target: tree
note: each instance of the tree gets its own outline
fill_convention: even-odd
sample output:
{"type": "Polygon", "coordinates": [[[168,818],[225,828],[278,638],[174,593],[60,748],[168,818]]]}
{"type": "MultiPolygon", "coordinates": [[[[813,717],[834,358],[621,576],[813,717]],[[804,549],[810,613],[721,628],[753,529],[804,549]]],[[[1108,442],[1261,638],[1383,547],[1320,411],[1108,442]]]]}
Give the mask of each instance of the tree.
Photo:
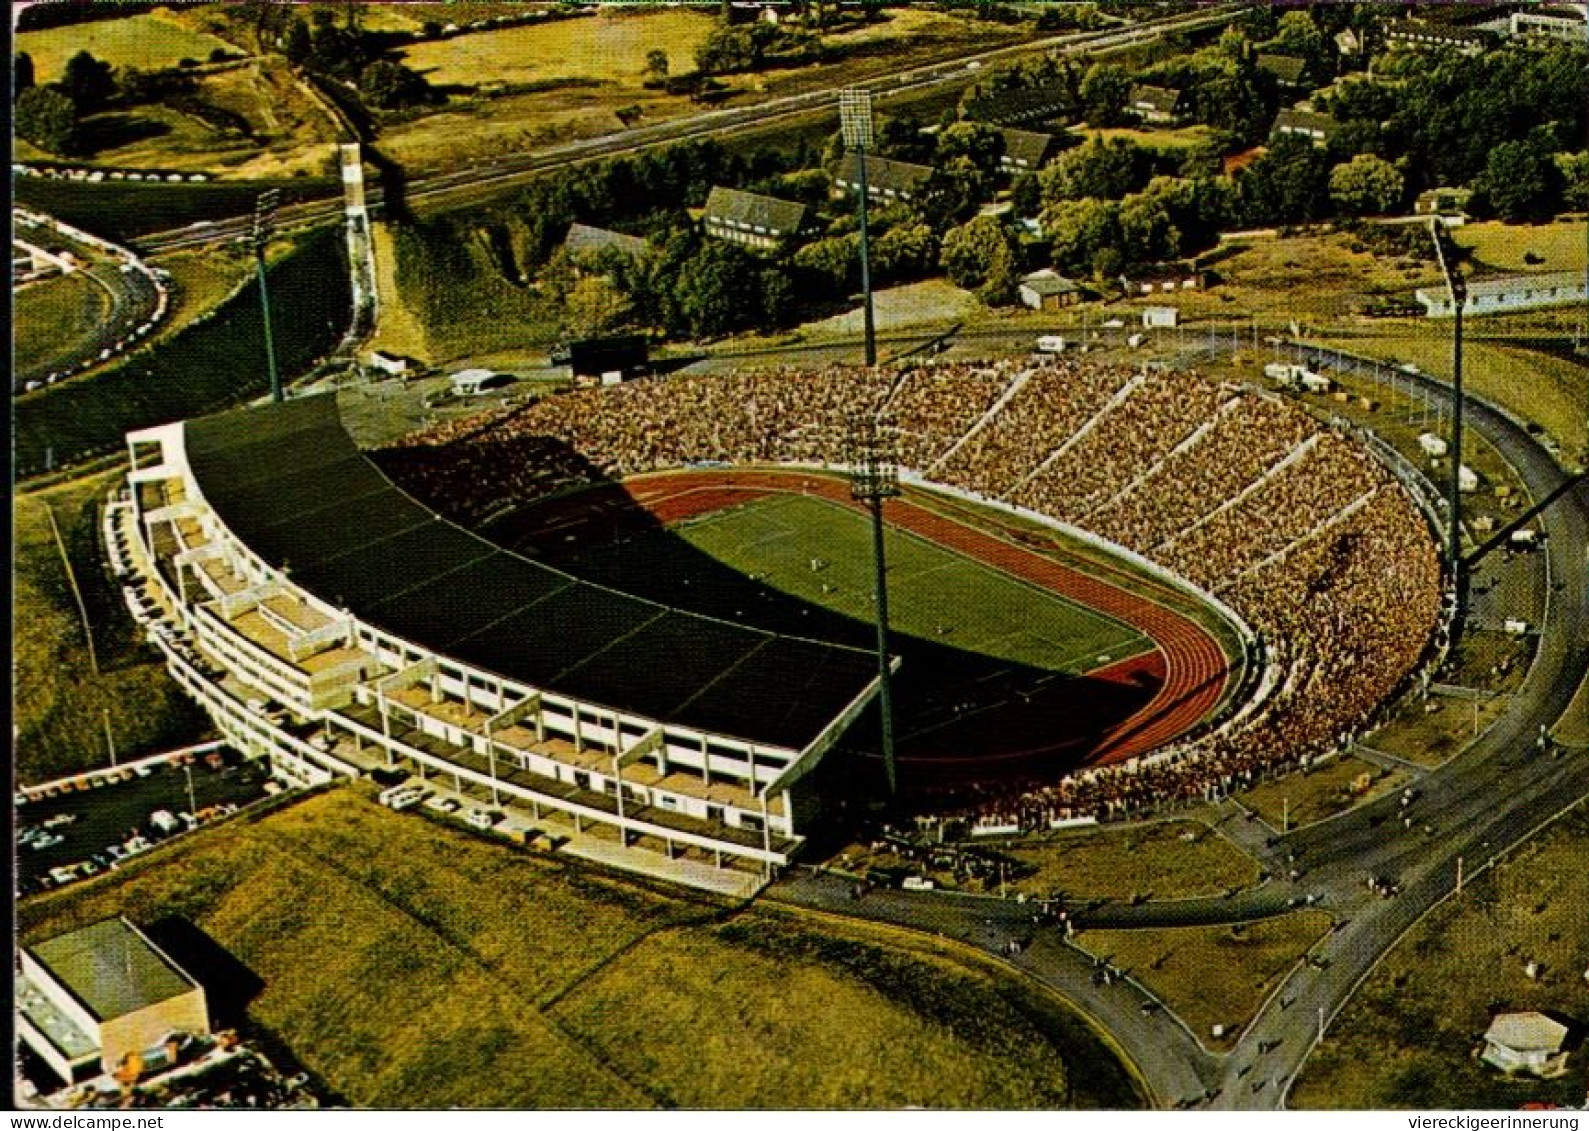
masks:
{"type": "Polygon", "coordinates": [[[33,62],[30,55],[25,52],[15,54],[13,62],[13,102],[22,91],[32,88],[35,84],[35,71],[33,62]]]}
{"type": "Polygon", "coordinates": [[[1276,139],[1266,154],[1236,174],[1242,222],[1254,226],[1305,223],[1322,217],[1330,206],[1327,157],[1304,139],[1286,135],[1276,139]]]}
{"type": "Polygon", "coordinates": [[[365,67],[359,79],[359,91],[371,105],[381,109],[394,109],[421,103],[428,99],[429,86],[422,76],[401,64],[387,60],[378,60],[365,67]]]}
{"type": "Polygon", "coordinates": [[[79,150],[80,142],[77,125],[77,110],[72,98],[55,88],[34,86],[22,92],[15,102],[13,127],[17,135],[43,150],[62,156],[75,155],[79,150]]]}
{"type": "Polygon", "coordinates": [[[282,53],[290,63],[301,66],[307,63],[313,51],[313,37],[308,27],[300,17],[294,16],[287,24],[281,36],[282,53]]]}
{"type": "Polygon", "coordinates": [[[1014,237],[995,216],[979,216],[947,233],[943,241],[940,261],[951,283],[962,288],[974,290],[979,298],[988,305],[1002,305],[1013,301],[1019,278],[1019,248],[1014,237]]]}
{"type": "Polygon", "coordinates": [[[930,226],[921,221],[895,224],[870,244],[873,274],[879,279],[892,282],[921,277],[931,272],[938,260],[939,243],[930,226]]]}
{"type": "Polygon", "coordinates": [[[648,83],[661,84],[667,79],[669,72],[669,58],[667,52],[659,47],[647,51],[644,72],[645,79],[648,83]]]}
{"type": "Polygon", "coordinates": [[[1128,263],[1151,263],[1177,256],[1180,250],[1181,234],[1175,226],[1165,199],[1155,193],[1140,193],[1127,197],[1122,203],[1117,216],[1120,233],[1119,250],[1128,263]]]}
{"type": "Polygon", "coordinates": [[[812,290],[833,295],[848,295],[859,282],[859,234],[853,233],[835,235],[810,242],[798,248],[792,258],[793,265],[806,276],[812,290]]]}
{"type": "Polygon", "coordinates": [[[759,43],[752,29],[719,22],[696,50],[697,69],[704,75],[723,74],[752,70],[762,61],[759,43]]]}
{"type": "Polygon", "coordinates": [[[1394,210],[1404,197],[1405,185],[1403,175],[1389,162],[1370,154],[1359,154],[1349,162],[1336,165],[1330,173],[1329,184],[1330,196],[1339,212],[1349,215],[1383,214],[1394,210]]]}
{"type": "Polygon", "coordinates": [[[1502,143],[1490,152],[1484,171],[1474,184],[1475,192],[1481,195],[1495,215],[1510,222],[1522,222],[1542,218],[1552,213],[1559,198],[1558,171],[1548,156],[1527,140],[1502,143]]]}
{"type": "Polygon", "coordinates": [[[736,245],[714,240],[705,243],[676,277],[674,288],[676,308],[683,330],[696,339],[716,337],[747,324],[760,313],[757,262],[736,245]]]}
{"type": "Polygon", "coordinates": [[[1097,129],[1122,124],[1132,85],[1130,73],[1116,64],[1094,63],[1087,71],[1081,82],[1079,93],[1087,123],[1097,129]]]}
{"type": "Polygon", "coordinates": [[[564,302],[563,332],[566,336],[575,338],[595,336],[607,333],[625,324],[632,313],[630,302],[613,280],[603,275],[590,274],[579,277],[568,289],[564,302]]]}
{"type": "Polygon", "coordinates": [[[62,89],[72,100],[80,115],[92,114],[104,108],[117,92],[112,65],[97,59],[84,49],[72,56],[67,62],[61,84],[62,89]]]}
{"type": "Polygon", "coordinates": [[[995,127],[979,122],[959,122],[941,131],[938,136],[934,164],[945,165],[958,158],[966,159],[980,172],[990,178],[999,173],[1004,152],[1004,137],[995,127]]]}
{"type": "Polygon", "coordinates": [[[1563,184],[1563,202],[1567,207],[1580,210],[1589,209],[1589,151],[1574,153],[1560,153],[1554,156],[1563,184]]]}
{"type": "Polygon", "coordinates": [[[1116,138],[1106,142],[1097,136],[1085,145],[1069,150],[1038,174],[1046,203],[1092,197],[1116,200],[1146,184],[1151,168],[1151,153],[1124,138],[1116,138]]]}
{"type": "Polygon", "coordinates": [[[1114,202],[1096,199],[1057,202],[1044,211],[1041,220],[1043,230],[1050,243],[1053,262],[1062,270],[1072,274],[1093,274],[1103,278],[1111,273],[1110,266],[1118,270],[1119,205],[1114,202]],[[1116,251],[1113,264],[1105,253],[1112,249],[1116,251]]]}
{"type": "Polygon", "coordinates": [[[925,182],[915,204],[916,212],[936,231],[942,231],[969,218],[975,211],[979,203],[989,198],[992,192],[992,180],[967,158],[957,157],[935,169],[925,182]]]}

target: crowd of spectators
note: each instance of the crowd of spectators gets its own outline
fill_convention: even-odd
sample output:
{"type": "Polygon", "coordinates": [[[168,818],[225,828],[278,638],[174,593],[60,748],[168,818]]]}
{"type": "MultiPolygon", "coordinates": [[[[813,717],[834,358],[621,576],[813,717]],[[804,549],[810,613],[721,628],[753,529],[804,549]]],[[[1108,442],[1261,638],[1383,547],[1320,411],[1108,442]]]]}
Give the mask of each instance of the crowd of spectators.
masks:
{"type": "Polygon", "coordinates": [[[980,822],[1034,827],[1084,816],[1107,818],[1179,801],[1215,797],[1328,751],[1363,724],[1416,664],[1435,624],[1441,600],[1439,562],[1423,518],[1389,474],[1360,447],[1289,402],[1191,374],[1051,358],[1028,363],[926,364],[897,373],[834,367],[639,381],[614,389],[578,391],[439,425],[382,454],[382,461],[407,489],[466,524],[517,502],[577,484],[690,464],[841,463],[855,414],[884,414],[897,422],[901,465],[952,485],[1087,528],[1151,559],[1222,598],[1254,632],[1266,673],[1264,697],[1212,730],[1135,763],[1085,770],[1018,794],[969,799],[966,815],[980,822]]]}

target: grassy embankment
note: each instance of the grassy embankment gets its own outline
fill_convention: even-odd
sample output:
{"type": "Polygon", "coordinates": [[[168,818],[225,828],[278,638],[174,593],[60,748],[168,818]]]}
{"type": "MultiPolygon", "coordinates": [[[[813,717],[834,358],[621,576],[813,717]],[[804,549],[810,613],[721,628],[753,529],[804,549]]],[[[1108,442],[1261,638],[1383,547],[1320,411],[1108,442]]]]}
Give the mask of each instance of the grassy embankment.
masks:
{"type": "Polygon", "coordinates": [[[14,291],[12,354],[14,369],[26,371],[51,363],[52,359],[72,353],[110,313],[110,300],[104,289],[82,272],[44,279],[14,291]]]}
{"type": "MultiPolygon", "coordinates": [[[[243,401],[268,389],[262,319],[256,285],[251,282],[221,306],[180,333],[97,374],[19,398],[15,408],[15,470],[23,476],[41,473],[52,460],[55,466],[116,451],[129,430],[198,415],[243,401]]],[[[302,372],[333,348],[347,327],[350,300],[340,232],[324,231],[304,238],[269,268],[277,363],[285,381],[302,372]]]]}
{"type": "Polygon", "coordinates": [[[1589,881],[1589,811],[1581,805],[1419,922],[1381,961],[1328,1030],[1326,1038],[1307,1063],[1292,1094],[1291,1106],[1304,1109],[1516,1109],[1527,1103],[1581,1104],[1584,1093],[1584,1050],[1575,1051],[1566,1077],[1554,1081],[1510,1080],[1473,1057],[1494,1011],[1541,1010],[1583,1021],[1589,1013],[1589,881]],[[1524,970],[1529,961],[1539,962],[1539,976],[1531,980],[1524,970]]]}
{"type": "Polygon", "coordinates": [[[389,814],[354,787],[319,794],[261,819],[224,825],[163,850],[109,878],[22,904],[19,916],[24,942],[119,912],[143,923],[185,917],[253,972],[263,985],[247,1006],[247,1025],[290,1047],[295,1058],[353,1105],[384,1107],[999,1107],[1127,1107],[1141,1102],[1120,1065],[1075,1015],[1023,984],[921,938],[864,927],[832,927],[791,913],[727,910],[502,847],[416,816],[389,814]]]}
{"type": "Polygon", "coordinates": [[[98,505],[118,473],[111,472],[15,496],[13,518],[13,649],[16,775],[21,782],[37,782],[108,763],[106,717],[118,757],[125,758],[195,741],[209,734],[208,721],[170,679],[153,651],[142,645],[116,586],[106,574],[99,538],[98,505]],[[81,590],[99,670],[93,669],[82,618],[70,584],[73,576],[81,590]],[[48,518],[53,511],[72,571],[69,576],[48,518]]]}

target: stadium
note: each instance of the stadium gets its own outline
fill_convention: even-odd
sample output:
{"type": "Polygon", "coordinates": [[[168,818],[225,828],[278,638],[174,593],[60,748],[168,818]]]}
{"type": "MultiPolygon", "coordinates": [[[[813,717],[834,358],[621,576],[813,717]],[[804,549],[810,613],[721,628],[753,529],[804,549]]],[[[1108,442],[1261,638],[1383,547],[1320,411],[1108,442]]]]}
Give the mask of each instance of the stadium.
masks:
{"type": "Polygon", "coordinates": [[[1055,358],[871,370],[837,367],[649,380],[565,393],[436,425],[380,452],[359,452],[328,395],[132,433],[129,491],[106,520],[132,602],[165,622],[156,642],[226,735],[302,782],[402,767],[492,804],[520,834],[596,859],[726,890],[785,866],[840,805],[881,795],[867,525],[844,476],[845,419],[893,420],[903,493],[886,504],[901,805],[993,829],[1044,827],[1210,796],[1327,751],[1365,723],[1425,654],[1441,607],[1440,571],[1426,518],[1390,472],[1359,444],[1282,398],[1189,372],[1055,358]]]}

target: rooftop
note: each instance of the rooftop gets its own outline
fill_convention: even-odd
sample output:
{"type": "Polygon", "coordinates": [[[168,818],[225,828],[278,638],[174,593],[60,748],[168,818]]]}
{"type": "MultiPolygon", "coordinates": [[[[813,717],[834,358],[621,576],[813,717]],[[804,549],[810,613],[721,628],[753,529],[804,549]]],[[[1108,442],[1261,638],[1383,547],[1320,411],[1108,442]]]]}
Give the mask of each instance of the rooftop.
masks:
{"type": "Polygon", "coordinates": [[[1165,113],[1171,113],[1177,108],[1183,93],[1178,90],[1146,84],[1139,84],[1132,88],[1130,100],[1133,107],[1147,106],[1153,110],[1165,113]]]}
{"type": "Polygon", "coordinates": [[[806,211],[804,204],[721,186],[714,186],[705,205],[705,217],[734,225],[765,229],[773,233],[791,233],[797,231],[804,222],[806,211]]]}
{"type": "MultiPolygon", "coordinates": [[[[869,192],[912,192],[919,188],[934,173],[931,167],[869,155],[866,159],[866,172],[869,192]]],[[[860,171],[858,155],[854,153],[846,153],[842,159],[837,176],[838,180],[853,185],[859,183],[860,171]]]]}
{"type": "Polygon", "coordinates": [[[1492,1020],[1484,1036],[1485,1042],[1502,1045],[1518,1052],[1535,1051],[1554,1053],[1562,1048],[1569,1033],[1567,1026],[1539,1012],[1529,1011],[1498,1014],[1492,1020]]]}
{"type": "Polygon", "coordinates": [[[1043,269],[1023,277],[1020,284],[1040,295],[1053,295],[1077,292],[1083,289],[1080,284],[1050,269],[1043,269]]]}
{"type": "Polygon", "coordinates": [[[1274,75],[1277,80],[1283,84],[1296,86],[1301,84],[1307,66],[1303,59],[1288,55],[1260,53],[1255,59],[1258,69],[1274,75]]]}
{"type": "Polygon", "coordinates": [[[1053,134],[1005,127],[999,130],[1004,140],[1005,156],[1009,161],[1035,168],[1041,165],[1051,154],[1058,140],[1053,134]]]}
{"type": "Polygon", "coordinates": [[[575,259],[588,257],[608,249],[614,249],[627,256],[638,257],[646,252],[648,245],[644,239],[610,230],[573,222],[562,246],[575,259]]]}
{"type": "Polygon", "coordinates": [[[114,917],[44,941],[28,948],[33,957],[100,1022],[111,1021],[197,989],[197,984],[177,967],[124,917],[114,917]]]}

